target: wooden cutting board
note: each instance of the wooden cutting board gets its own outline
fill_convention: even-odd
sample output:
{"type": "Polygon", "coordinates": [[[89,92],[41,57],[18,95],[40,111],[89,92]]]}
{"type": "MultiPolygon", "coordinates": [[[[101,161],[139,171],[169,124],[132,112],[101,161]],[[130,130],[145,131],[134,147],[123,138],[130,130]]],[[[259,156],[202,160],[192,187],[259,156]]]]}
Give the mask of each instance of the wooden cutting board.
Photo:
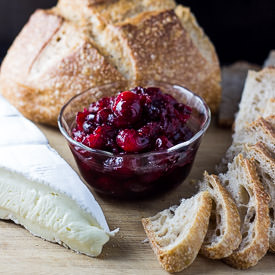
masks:
{"type": "MultiPolygon", "coordinates": [[[[118,200],[104,199],[94,193],[104,212],[111,229],[120,228],[120,232],[110,242],[106,244],[100,257],[93,258],[75,253],[58,245],[47,242],[33,236],[26,230],[11,222],[0,221],[0,274],[101,274],[148,274],[153,275],[167,274],[159,265],[148,243],[143,241],[146,237],[140,221],[142,217],[150,216],[172,205],[177,204],[182,197],[187,197],[194,191],[194,183],[189,183],[193,179],[200,179],[205,168],[210,172],[214,172],[215,167],[231,142],[231,131],[217,128],[214,121],[204,138],[200,148],[191,173],[187,180],[180,186],[164,195],[151,199],[129,202],[118,200]]],[[[228,274],[275,274],[275,255],[267,254],[257,266],[246,271],[238,271],[226,265],[221,261],[213,261],[199,255],[191,267],[178,274],[215,274],[219,275],[228,274]]],[[[57,129],[39,126],[46,135],[50,143],[73,168],[78,171],[73,158],[64,139],[57,129]]]]}

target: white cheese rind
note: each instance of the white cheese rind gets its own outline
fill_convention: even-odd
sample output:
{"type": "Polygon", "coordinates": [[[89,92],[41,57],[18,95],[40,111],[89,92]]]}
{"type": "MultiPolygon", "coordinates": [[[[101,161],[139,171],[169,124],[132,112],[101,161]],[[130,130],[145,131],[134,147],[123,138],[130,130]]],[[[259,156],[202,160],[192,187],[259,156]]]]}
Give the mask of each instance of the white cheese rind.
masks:
{"type": "Polygon", "coordinates": [[[5,116],[9,116],[20,115],[20,114],[15,107],[14,107],[0,95],[0,117],[5,116]]]}
{"type": "Polygon", "coordinates": [[[43,134],[33,123],[26,119],[0,95],[0,129],[2,129],[0,136],[0,218],[5,219],[10,219],[22,225],[35,235],[50,241],[59,243],[78,252],[93,256],[100,254],[103,245],[109,240],[109,236],[115,234],[117,230],[110,232],[109,228],[101,208],[87,187],[80,179],[76,172],[61,158],[55,150],[50,147],[46,138],[43,134]],[[31,205],[32,193],[39,194],[35,196],[40,203],[41,208],[37,208],[37,205],[31,205]],[[7,175],[10,174],[14,179],[10,181],[10,190],[4,191],[7,187],[7,175]],[[56,215],[63,215],[62,222],[69,222],[60,227],[60,223],[56,222],[59,218],[56,215]],[[58,199],[53,199],[51,194],[58,194],[58,199]],[[43,195],[41,190],[47,190],[48,193],[43,195]],[[18,190],[21,190],[20,197],[18,194],[18,190]],[[50,217],[46,213],[53,213],[50,217]]]}
{"type": "Polygon", "coordinates": [[[0,146],[5,146],[33,144],[49,144],[46,138],[44,135],[35,125],[25,118],[21,116],[8,116],[6,117],[0,117],[0,128],[3,132],[1,133],[0,142],[0,146]]]}
{"type": "Polygon", "coordinates": [[[101,208],[94,198],[89,190],[76,173],[58,154],[57,152],[48,145],[20,145],[22,146],[0,147],[0,167],[8,169],[13,172],[21,174],[29,180],[39,182],[50,187],[55,191],[60,192],[64,194],[73,200],[85,211],[95,218],[98,223],[106,232],[110,232],[101,208]]]}
{"type": "Polygon", "coordinates": [[[10,219],[22,225],[32,233],[37,236],[41,237],[46,240],[59,243],[74,250],[90,256],[98,256],[101,252],[103,245],[109,240],[109,236],[104,230],[100,229],[98,224],[94,218],[78,206],[76,202],[59,192],[54,192],[50,186],[29,179],[17,173],[9,171],[4,168],[0,168],[1,177],[0,178],[0,219],[10,219]]]}

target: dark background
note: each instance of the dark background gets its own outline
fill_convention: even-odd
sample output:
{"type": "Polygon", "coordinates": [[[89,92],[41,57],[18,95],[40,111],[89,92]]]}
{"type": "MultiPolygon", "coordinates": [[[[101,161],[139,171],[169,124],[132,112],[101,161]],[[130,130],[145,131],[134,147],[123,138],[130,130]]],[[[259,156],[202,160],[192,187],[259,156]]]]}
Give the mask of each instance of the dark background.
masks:
{"type": "MultiPolygon", "coordinates": [[[[199,23],[213,42],[215,46],[222,64],[227,64],[241,59],[256,63],[261,64],[267,56],[270,50],[275,48],[275,0],[224,0],[187,0],[178,2],[190,7],[195,15],[199,23]]],[[[55,5],[56,0],[0,0],[0,61],[4,56],[9,46],[22,27],[26,22],[32,12],[38,8],[47,8],[55,5]]]]}

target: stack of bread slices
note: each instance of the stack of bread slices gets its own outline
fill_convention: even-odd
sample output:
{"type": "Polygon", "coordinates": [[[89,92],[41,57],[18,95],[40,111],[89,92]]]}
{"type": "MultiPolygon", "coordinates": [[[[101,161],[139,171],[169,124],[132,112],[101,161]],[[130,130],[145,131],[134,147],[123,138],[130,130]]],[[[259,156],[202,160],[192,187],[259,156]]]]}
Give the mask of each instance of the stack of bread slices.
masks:
{"type": "Polygon", "coordinates": [[[179,272],[191,264],[199,252],[210,259],[222,259],[226,263],[238,269],[244,269],[254,266],[268,251],[275,252],[275,221],[274,217],[275,203],[275,67],[268,67],[259,72],[249,71],[234,127],[233,143],[227,152],[223,163],[227,164],[227,168],[217,176],[205,172],[204,177],[200,183],[200,192],[193,197],[182,201],[179,206],[175,206],[163,211],[152,217],[143,219],[142,223],[151,245],[163,268],[170,272],[179,272]]]}

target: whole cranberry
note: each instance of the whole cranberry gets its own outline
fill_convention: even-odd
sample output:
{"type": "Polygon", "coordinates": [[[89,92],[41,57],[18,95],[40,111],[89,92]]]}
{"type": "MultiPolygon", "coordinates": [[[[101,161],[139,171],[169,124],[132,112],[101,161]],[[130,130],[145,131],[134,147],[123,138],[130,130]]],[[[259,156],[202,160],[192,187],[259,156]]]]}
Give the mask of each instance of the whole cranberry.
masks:
{"type": "Polygon", "coordinates": [[[86,137],[83,142],[85,145],[91,148],[96,149],[102,149],[102,148],[104,144],[104,142],[100,134],[98,133],[95,133],[91,134],[87,136],[86,137]]]}
{"type": "Polygon", "coordinates": [[[88,114],[89,116],[89,111],[85,108],[84,108],[83,112],[78,112],[76,118],[76,123],[79,130],[83,131],[83,124],[85,121],[88,114]]]}
{"type": "Polygon", "coordinates": [[[109,116],[113,115],[112,114],[112,113],[111,109],[107,108],[105,108],[101,109],[101,110],[97,112],[95,119],[95,121],[97,124],[101,124],[105,123],[109,120],[109,116]]]}
{"type": "Polygon", "coordinates": [[[119,132],[116,138],[116,141],[119,147],[121,148],[125,151],[131,153],[135,153],[143,151],[150,146],[150,139],[146,136],[144,136],[133,129],[124,129],[119,132]]]}
{"type": "Polygon", "coordinates": [[[141,103],[141,97],[133,92],[131,91],[127,91],[120,93],[117,97],[114,104],[113,109],[114,114],[117,116],[118,120],[118,126],[122,127],[133,124],[138,121],[141,115],[142,110],[141,103]]]}

